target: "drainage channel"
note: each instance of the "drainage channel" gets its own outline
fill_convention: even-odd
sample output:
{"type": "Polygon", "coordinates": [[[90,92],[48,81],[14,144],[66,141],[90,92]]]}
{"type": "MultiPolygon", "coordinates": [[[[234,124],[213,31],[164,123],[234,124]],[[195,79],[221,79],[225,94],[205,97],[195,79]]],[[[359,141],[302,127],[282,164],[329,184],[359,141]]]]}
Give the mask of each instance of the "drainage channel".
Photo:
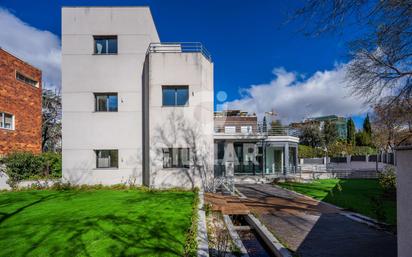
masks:
{"type": "Polygon", "coordinates": [[[276,256],[270,248],[256,230],[249,222],[246,215],[229,215],[234,227],[234,229],[237,233],[245,248],[247,252],[250,257],[274,257],[276,256]]]}

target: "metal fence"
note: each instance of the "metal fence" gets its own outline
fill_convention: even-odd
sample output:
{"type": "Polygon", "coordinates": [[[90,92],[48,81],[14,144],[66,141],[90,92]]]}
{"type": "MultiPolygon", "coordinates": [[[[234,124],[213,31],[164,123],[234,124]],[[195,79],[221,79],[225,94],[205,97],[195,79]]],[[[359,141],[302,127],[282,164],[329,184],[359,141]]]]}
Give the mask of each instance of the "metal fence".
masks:
{"type": "Polygon", "coordinates": [[[199,42],[163,42],[161,43],[150,43],[149,47],[147,51],[147,52],[152,53],[201,53],[212,63],[212,59],[210,54],[204,46],[199,42]]]}
{"type": "Polygon", "coordinates": [[[285,126],[280,126],[272,127],[265,125],[261,123],[255,123],[251,124],[250,122],[246,123],[241,121],[231,121],[227,123],[222,122],[222,124],[216,124],[215,122],[214,129],[215,133],[243,135],[248,136],[265,136],[263,137],[272,136],[288,136],[299,137],[300,133],[297,129],[285,126]]]}

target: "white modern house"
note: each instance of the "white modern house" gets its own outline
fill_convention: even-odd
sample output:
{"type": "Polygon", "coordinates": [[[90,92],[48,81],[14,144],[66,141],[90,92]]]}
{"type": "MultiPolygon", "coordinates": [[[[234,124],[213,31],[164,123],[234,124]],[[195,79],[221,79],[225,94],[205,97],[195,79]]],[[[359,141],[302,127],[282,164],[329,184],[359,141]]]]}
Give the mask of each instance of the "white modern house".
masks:
{"type": "Polygon", "coordinates": [[[75,184],[104,184],[131,183],[157,187],[188,186],[201,186],[212,172],[213,166],[213,64],[208,53],[200,44],[188,43],[161,44],[149,7],[63,7],[62,12],[62,77],[63,129],[62,134],[63,179],[75,184]]]}
{"type": "Polygon", "coordinates": [[[283,133],[271,134],[254,124],[237,127],[227,123],[231,118],[219,123],[214,115],[214,102],[213,63],[209,54],[200,43],[161,43],[149,7],[63,7],[62,12],[62,124],[63,179],[74,184],[109,184],[130,183],[155,187],[211,187],[214,176],[259,175],[283,174],[296,169],[298,138],[283,133]],[[256,150],[253,155],[251,148],[256,150]]]}

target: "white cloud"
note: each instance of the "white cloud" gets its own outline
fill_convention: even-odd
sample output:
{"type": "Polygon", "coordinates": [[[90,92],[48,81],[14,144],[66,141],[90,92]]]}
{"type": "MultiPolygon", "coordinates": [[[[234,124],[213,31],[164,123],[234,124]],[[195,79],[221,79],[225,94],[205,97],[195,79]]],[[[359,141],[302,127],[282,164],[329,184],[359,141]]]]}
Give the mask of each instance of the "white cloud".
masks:
{"type": "Polygon", "coordinates": [[[40,30],[25,23],[7,10],[0,8],[0,47],[27,62],[42,70],[43,74],[43,81],[47,88],[61,88],[61,73],[60,69],[61,57],[61,53],[60,40],[58,36],[48,31],[40,30]]]}
{"type": "Polygon", "coordinates": [[[289,72],[282,68],[273,69],[274,79],[268,83],[257,85],[252,85],[248,88],[244,88],[240,90],[241,95],[240,99],[224,103],[223,108],[244,110],[262,117],[265,112],[274,110],[278,114],[277,118],[282,120],[284,124],[310,117],[334,114],[347,117],[347,116],[358,115],[366,112],[367,108],[363,105],[363,101],[357,97],[351,96],[350,90],[344,80],[345,74],[345,65],[337,65],[334,69],[325,71],[319,71],[315,73],[310,77],[306,78],[301,74],[293,72],[289,72]]]}

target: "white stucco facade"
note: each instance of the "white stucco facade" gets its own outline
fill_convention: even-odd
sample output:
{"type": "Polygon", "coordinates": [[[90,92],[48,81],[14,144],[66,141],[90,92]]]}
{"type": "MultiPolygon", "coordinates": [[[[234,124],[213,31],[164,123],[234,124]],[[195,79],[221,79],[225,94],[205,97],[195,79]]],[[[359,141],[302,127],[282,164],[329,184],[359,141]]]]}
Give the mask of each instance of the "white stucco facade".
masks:
{"type": "MultiPolygon", "coordinates": [[[[172,144],[158,140],[156,133],[160,127],[166,135],[176,133],[175,129],[165,124],[177,126],[176,116],[201,138],[203,143],[195,145],[201,157],[205,159],[206,164],[213,168],[213,63],[200,52],[183,53],[180,48],[170,48],[167,53],[151,53],[148,49],[151,42],[160,42],[152,16],[148,7],[63,7],[62,12],[62,86],[63,122],[62,135],[63,179],[74,184],[103,184],[107,185],[131,182],[138,185],[143,184],[154,187],[185,187],[202,185],[194,173],[194,177],[187,176],[188,172],[193,170],[194,164],[188,169],[162,169],[162,147],[191,147],[182,139],[176,139],[172,144]],[[162,85],[184,85],[189,87],[189,104],[183,107],[162,107],[162,85]],[[96,101],[94,96],[99,93],[117,93],[117,112],[95,112],[96,101]],[[94,36],[117,36],[117,54],[95,54],[94,36]],[[113,149],[118,151],[118,168],[97,168],[96,150],[113,149]]],[[[211,175],[213,170],[207,170],[211,175]]]]}
{"type": "Polygon", "coordinates": [[[146,109],[149,121],[145,135],[148,139],[148,162],[145,170],[150,172],[144,181],[148,184],[158,187],[192,187],[196,186],[201,188],[209,186],[213,172],[213,69],[213,63],[201,53],[178,52],[170,53],[159,53],[153,52],[148,54],[147,61],[148,68],[147,81],[145,87],[148,93],[148,105],[146,109]],[[163,148],[190,148],[190,168],[163,168],[163,148]],[[162,86],[188,86],[188,104],[184,106],[171,107],[162,105],[162,86]]]}
{"type": "Polygon", "coordinates": [[[143,7],[107,7],[88,8],[78,7],[62,8],[62,93],[63,115],[62,120],[63,126],[62,135],[63,177],[73,183],[100,184],[115,184],[127,181],[130,177],[135,177],[137,182],[141,182],[142,172],[142,72],[146,51],[150,42],[158,42],[159,38],[149,8],[143,7]],[[118,53],[114,55],[94,55],[93,35],[116,35],[118,39],[118,53]],[[94,112],[95,103],[94,94],[101,92],[118,92],[118,112],[94,112]],[[95,149],[119,149],[119,163],[117,169],[96,169],[96,162],[95,149]]]}

